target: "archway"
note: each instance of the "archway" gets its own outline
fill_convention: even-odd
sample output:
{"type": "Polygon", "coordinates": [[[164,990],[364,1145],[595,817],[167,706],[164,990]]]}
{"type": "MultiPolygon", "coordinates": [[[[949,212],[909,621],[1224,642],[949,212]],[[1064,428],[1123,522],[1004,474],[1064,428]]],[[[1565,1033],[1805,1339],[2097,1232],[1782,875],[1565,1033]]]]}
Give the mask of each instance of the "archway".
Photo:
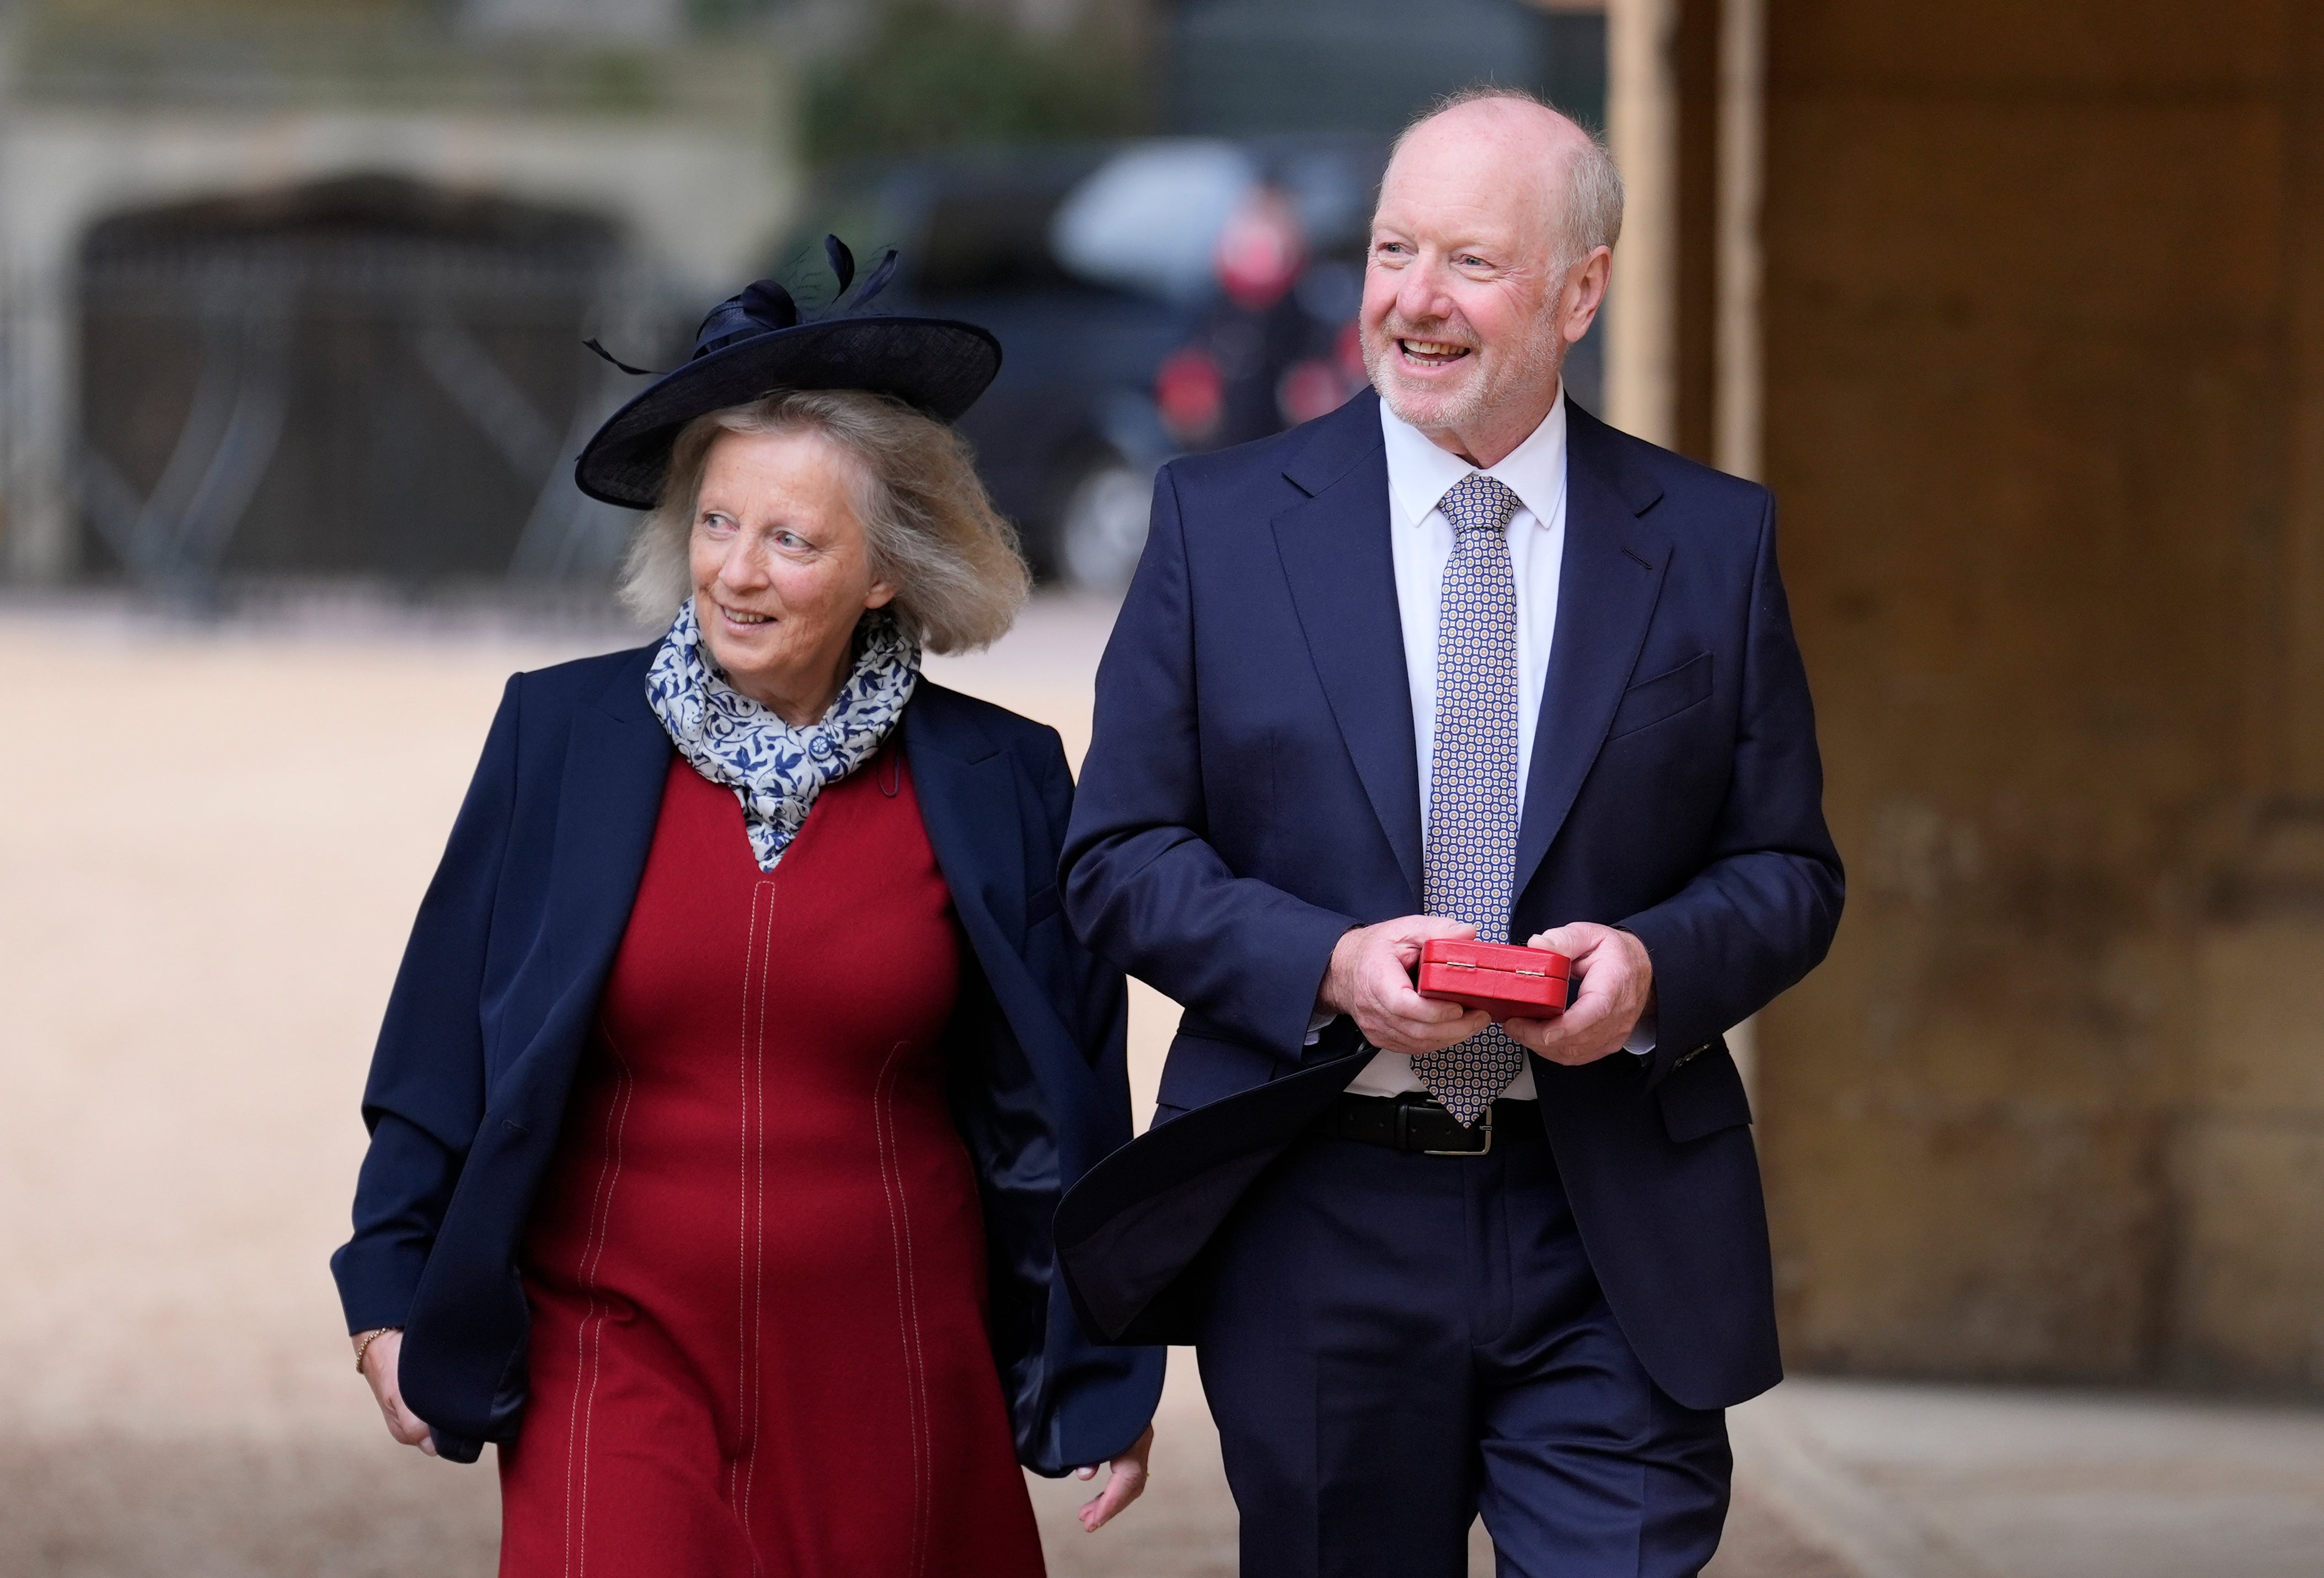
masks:
{"type": "Polygon", "coordinates": [[[91,226],[80,248],[82,438],[74,467],[91,565],[201,596],[227,577],[377,577],[407,584],[512,574],[528,577],[602,573],[619,547],[619,522],[573,489],[566,468],[615,390],[578,344],[621,291],[623,253],[613,225],[593,215],[437,189],[399,177],[359,174],[262,194],[210,198],[116,215],[91,226]]]}

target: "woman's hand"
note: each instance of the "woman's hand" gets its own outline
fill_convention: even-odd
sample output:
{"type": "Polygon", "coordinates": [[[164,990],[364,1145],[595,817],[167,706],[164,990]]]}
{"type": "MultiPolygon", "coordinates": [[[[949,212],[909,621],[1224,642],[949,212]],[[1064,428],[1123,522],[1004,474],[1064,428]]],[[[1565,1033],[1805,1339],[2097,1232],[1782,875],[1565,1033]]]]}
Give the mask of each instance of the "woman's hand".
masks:
{"type": "Polygon", "coordinates": [[[418,1448],[429,1456],[438,1455],[428,1426],[408,1408],[402,1398],[397,1376],[402,1332],[392,1329],[378,1333],[364,1346],[360,1334],[354,1340],[359,1347],[363,1375],[369,1383],[392,1435],[398,1443],[418,1448]]]}
{"type": "Polygon", "coordinates": [[[1124,1453],[1110,1461],[1110,1464],[1086,1466],[1075,1471],[1076,1477],[1085,1481],[1094,1478],[1101,1465],[1111,1468],[1110,1478],[1100,1494],[1080,1509],[1078,1515],[1086,1532],[1094,1532],[1137,1499],[1145,1489],[1148,1476],[1148,1460],[1155,1434],[1151,1424],[1124,1453]]]}

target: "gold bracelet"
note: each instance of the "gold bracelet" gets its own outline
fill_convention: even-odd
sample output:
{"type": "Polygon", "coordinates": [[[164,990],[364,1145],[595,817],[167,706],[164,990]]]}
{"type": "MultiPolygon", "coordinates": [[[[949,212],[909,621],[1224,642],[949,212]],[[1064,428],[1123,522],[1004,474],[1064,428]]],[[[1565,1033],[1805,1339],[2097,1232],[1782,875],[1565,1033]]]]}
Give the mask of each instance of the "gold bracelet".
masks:
{"type": "Polygon", "coordinates": [[[364,1375],[364,1360],[369,1347],[377,1338],[391,1332],[400,1332],[402,1328],[391,1326],[372,1329],[360,1334],[355,1353],[356,1373],[364,1375]]]}

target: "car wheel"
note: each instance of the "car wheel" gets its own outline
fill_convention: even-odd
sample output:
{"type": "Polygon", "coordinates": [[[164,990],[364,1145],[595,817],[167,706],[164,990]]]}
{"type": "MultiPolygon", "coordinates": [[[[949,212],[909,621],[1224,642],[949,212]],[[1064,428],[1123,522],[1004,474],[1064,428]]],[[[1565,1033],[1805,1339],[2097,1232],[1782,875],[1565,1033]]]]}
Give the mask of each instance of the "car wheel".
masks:
{"type": "Polygon", "coordinates": [[[1111,457],[1084,471],[1068,494],[1059,524],[1057,542],[1058,563],[1068,584],[1085,590],[1117,592],[1126,586],[1142,552],[1148,531],[1153,478],[1111,457]]]}

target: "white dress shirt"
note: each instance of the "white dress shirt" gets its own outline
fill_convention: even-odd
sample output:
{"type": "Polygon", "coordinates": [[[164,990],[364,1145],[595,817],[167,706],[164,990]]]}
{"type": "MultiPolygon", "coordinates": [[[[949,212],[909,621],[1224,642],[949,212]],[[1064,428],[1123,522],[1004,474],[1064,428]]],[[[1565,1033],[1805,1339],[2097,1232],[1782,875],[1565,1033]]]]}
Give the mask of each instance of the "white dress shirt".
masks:
{"type": "MultiPolygon", "coordinates": [[[[1431,806],[1431,770],[1436,694],[1437,626],[1443,575],[1454,549],[1455,531],[1437,505],[1445,493],[1476,468],[1395,415],[1383,401],[1379,406],[1386,450],[1392,554],[1416,741],[1424,843],[1431,806]]],[[[1567,467],[1565,402],[1563,389],[1534,433],[1484,474],[1506,484],[1520,502],[1507,528],[1517,602],[1518,806],[1522,809],[1555,627],[1566,525],[1567,467]]],[[[1381,1051],[1366,1063],[1348,1088],[1358,1094],[1390,1094],[1422,1089],[1406,1054],[1381,1051]]],[[[1503,1093],[1505,1099],[1536,1098],[1530,1060],[1503,1093]]],[[[1653,1028],[1642,1020],[1627,1048],[1640,1055],[1654,1049],[1653,1028]]]]}

